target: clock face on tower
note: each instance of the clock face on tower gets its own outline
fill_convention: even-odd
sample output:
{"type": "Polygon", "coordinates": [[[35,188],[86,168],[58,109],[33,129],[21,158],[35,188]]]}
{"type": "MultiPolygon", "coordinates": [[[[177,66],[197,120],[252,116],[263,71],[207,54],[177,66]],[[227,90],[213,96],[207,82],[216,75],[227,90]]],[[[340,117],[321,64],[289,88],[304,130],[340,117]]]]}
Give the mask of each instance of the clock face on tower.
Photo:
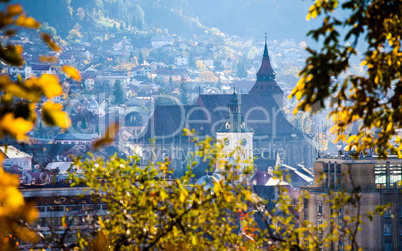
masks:
{"type": "Polygon", "coordinates": [[[226,138],[224,141],[224,143],[227,147],[228,146],[230,142],[229,139],[226,138]]]}
{"type": "Polygon", "coordinates": [[[244,138],[243,137],[242,144],[244,146],[248,145],[247,144],[247,140],[244,138]]]}

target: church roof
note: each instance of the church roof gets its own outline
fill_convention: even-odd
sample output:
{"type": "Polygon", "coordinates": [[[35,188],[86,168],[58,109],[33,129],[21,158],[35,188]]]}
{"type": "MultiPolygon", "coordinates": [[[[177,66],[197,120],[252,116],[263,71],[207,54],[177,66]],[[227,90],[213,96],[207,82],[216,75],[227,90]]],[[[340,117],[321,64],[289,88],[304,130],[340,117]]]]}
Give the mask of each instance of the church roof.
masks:
{"type": "MultiPolygon", "coordinates": [[[[247,123],[254,131],[254,136],[262,135],[266,135],[270,137],[274,134],[276,136],[290,135],[294,132],[296,134],[301,134],[285,117],[271,94],[257,94],[252,93],[248,94],[237,94],[242,104],[242,111],[244,118],[247,123]],[[273,112],[275,112],[275,116],[273,116],[273,112]],[[271,126],[275,123],[275,127],[271,126]]],[[[228,112],[227,105],[230,101],[231,95],[223,94],[201,94],[196,102],[196,104],[206,108],[209,112],[211,116],[211,124],[216,123],[215,130],[220,127],[219,121],[223,121],[227,118],[228,112]]]]}
{"type": "Polygon", "coordinates": [[[258,72],[257,73],[257,77],[260,76],[265,75],[270,76],[271,74],[274,78],[275,77],[275,73],[271,65],[269,56],[268,52],[267,43],[265,43],[264,51],[263,56],[262,63],[260,68],[258,72]]]}
{"type": "Polygon", "coordinates": [[[252,88],[249,93],[283,93],[282,89],[279,87],[275,80],[275,73],[272,68],[268,52],[267,43],[265,42],[264,52],[262,61],[261,66],[259,70],[256,75],[257,75],[257,80],[253,87],[252,88]]]}
{"type": "MultiPolygon", "coordinates": [[[[214,137],[216,132],[228,118],[228,109],[227,105],[232,97],[232,94],[201,94],[198,98],[195,105],[176,106],[178,105],[157,106],[154,111],[149,120],[145,131],[145,135],[141,136],[140,141],[144,137],[146,141],[151,138],[160,137],[164,135],[170,137],[165,137],[165,142],[172,140],[172,135],[176,137],[175,142],[177,142],[177,138],[181,136],[183,128],[187,128],[194,129],[201,136],[209,135],[214,137]]],[[[293,133],[299,137],[303,137],[301,132],[290,123],[286,118],[271,94],[248,94],[237,94],[242,105],[241,109],[245,120],[249,127],[254,130],[254,137],[258,136],[269,137],[290,137],[293,133]]]]}
{"type": "Polygon", "coordinates": [[[183,134],[182,130],[185,128],[189,128],[194,129],[201,135],[206,135],[206,129],[210,126],[205,122],[208,121],[208,115],[202,110],[200,106],[196,105],[185,105],[181,106],[175,105],[162,105],[156,107],[154,111],[149,120],[146,128],[144,137],[148,139],[150,138],[161,137],[165,136],[165,139],[171,139],[173,135],[173,137],[178,137],[183,134]]]}

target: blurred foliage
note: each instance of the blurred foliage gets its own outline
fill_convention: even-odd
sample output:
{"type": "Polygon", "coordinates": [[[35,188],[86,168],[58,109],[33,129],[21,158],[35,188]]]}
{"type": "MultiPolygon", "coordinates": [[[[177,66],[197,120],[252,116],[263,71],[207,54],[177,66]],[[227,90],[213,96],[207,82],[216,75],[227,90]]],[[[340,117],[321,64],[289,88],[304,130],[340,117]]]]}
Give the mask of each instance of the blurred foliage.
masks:
{"type": "Polygon", "coordinates": [[[301,78],[289,97],[296,97],[300,102],[296,110],[315,112],[325,107],[325,99],[331,99],[330,107],[334,108],[330,115],[336,125],[331,130],[338,135],[338,139],[348,143],[350,149],[355,149],[355,156],[374,148],[380,158],[385,158],[389,154],[396,154],[401,157],[401,138],[395,137],[396,129],[400,129],[402,125],[402,110],[401,101],[402,83],[401,79],[402,69],[401,65],[402,59],[401,43],[402,29],[402,4],[398,1],[377,0],[373,1],[361,0],[349,0],[345,1],[331,0],[317,0],[310,8],[307,19],[314,18],[321,16],[323,21],[320,27],[307,33],[311,38],[323,42],[321,50],[306,49],[310,54],[305,66],[300,73],[301,78]],[[349,75],[341,82],[337,81],[347,72],[350,67],[349,58],[363,56],[362,64],[366,73],[362,75],[349,75]],[[359,133],[348,138],[345,132],[347,126],[357,121],[363,122],[359,129],[359,133]],[[362,41],[368,46],[366,50],[358,54],[355,48],[362,41]],[[341,19],[336,13],[340,10],[349,11],[341,19]]]}
{"type": "MultiPolygon", "coordinates": [[[[50,126],[58,126],[64,129],[69,127],[71,123],[67,115],[62,109],[62,105],[52,102],[52,98],[63,94],[59,81],[56,75],[44,74],[39,77],[34,77],[27,79],[22,79],[20,75],[14,80],[7,74],[0,75],[0,138],[8,136],[19,141],[28,141],[27,133],[33,129],[37,116],[37,112],[41,110],[43,121],[50,126]],[[47,100],[40,109],[39,103],[43,98],[47,100]]],[[[27,242],[35,242],[39,239],[36,233],[30,229],[29,224],[32,224],[38,216],[38,212],[35,206],[31,203],[26,203],[21,193],[18,189],[20,182],[18,176],[7,173],[0,166],[0,174],[1,178],[0,185],[0,250],[12,250],[17,248],[19,243],[17,239],[27,242]]],[[[38,29],[41,25],[34,18],[27,16],[20,4],[7,4],[2,12],[0,12],[0,27],[2,39],[3,40],[16,34],[18,28],[38,29]]],[[[11,66],[22,67],[25,63],[22,55],[23,51],[23,46],[3,42],[0,45],[0,57],[1,63],[11,66]]],[[[44,42],[54,51],[60,51],[60,49],[49,34],[42,33],[41,36],[44,42]]],[[[66,74],[74,78],[80,74],[70,68],[66,70],[66,74]]],[[[54,61],[53,59],[47,58],[42,58],[48,61],[54,61]]],[[[4,5],[7,1],[0,1],[4,5]]]]}
{"type": "MultiPolygon", "coordinates": [[[[81,249],[115,250],[146,250],[163,249],[174,250],[179,249],[192,250],[254,249],[263,243],[258,236],[247,241],[241,229],[256,229],[256,223],[248,217],[239,222],[239,213],[249,211],[247,202],[253,200],[252,194],[227,162],[222,159],[222,145],[214,144],[212,137],[203,142],[195,142],[202,148],[196,153],[200,159],[211,159],[211,165],[219,164],[226,167],[222,174],[228,180],[211,178],[212,186],[207,189],[207,184],[201,185],[192,184],[193,176],[190,169],[196,162],[189,163],[189,169],[184,176],[179,179],[169,180],[165,178],[173,173],[168,160],[145,166],[141,166],[139,156],[129,157],[127,161],[113,156],[110,161],[105,162],[99,159],[83,162],[79,159],[74,163],[77,167],[82,169],[83,173],[74,177],[75,184],[82,184],[88,187],[94,197],[107,204],[109,213],[104,219],[99,218],[99,229],[95,239],[89,235],[80,234],[79,244],[81,249]],[[95,248],[94,243],[100,245],[95,248]],[[215,160],[220,160],[218,164],[215,160]]],[[[249,174],[251,170],[250,166],[244,173],[249,174]]]]}
{"type": "MultiPolygon", "coordinates": [[[[274,171],[274,179],[285,184],[276,186],[278,196],[265,201],[252,192],[249,181],[254,172],[252,161],[245,161],[246,166],[241,172],[237,153],[241,153],[240,147],[229,154],[237,160],[236,164],[228,162],[228,154],[224,149],[223,143],[208,137],[204,140],[198,139],[194,131],[186,130],[184,135],[190,137],[198,149],[189,160],[188,171],[180,179],[167,179],[173,172],[168,159],[160,162],[151,161],[146,165],[140,165],[140,156],[133,156],[125,160],[114,156],[108,161],[97,159],[83,161],[78,157],[74,164],[81,172],[70,175],[76,185],[86,185],[95,200],[108,205],[108,215],[95,218],[94,226],[89,227],[92,231],[79,231],[77,245],[80,250],[175,250],[179,249],[188,250],[318,250],[321,246],[338,250],[340,241],[344,241],[344,250],[360,250],[355,238],[365,217],[372,219],[386,210],[389,205],[378,207],[372,212],[361,213],[359,189],[331,191],[324,196],[323,203],[331,205],[331,214],[328,219],[317,225],[303,219],[299,219],[299,213],[303,213],[304,203],[295,203],[288,186],[285,181],[290,182],[288,173],[281,171],[274,171]],[[191,170],[197,162],[196,158],[209,164],[211,169],[219,167],[221,179],[217,179],[215,174],[208,176],[203,184],[195,182],[191,170]],[[325,231],[332,229],[331,234],[325,231]]],[[[308,198],[308,194],[301,193],[299,201],[304,202],[303,198],[308,198]]]]}

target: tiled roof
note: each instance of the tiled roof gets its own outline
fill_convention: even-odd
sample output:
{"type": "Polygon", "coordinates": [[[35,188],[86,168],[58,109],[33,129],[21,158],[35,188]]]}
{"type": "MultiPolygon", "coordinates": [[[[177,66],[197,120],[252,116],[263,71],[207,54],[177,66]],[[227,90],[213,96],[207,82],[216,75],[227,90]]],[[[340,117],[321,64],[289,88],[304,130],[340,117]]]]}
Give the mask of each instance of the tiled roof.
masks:
{"type": "Polygon", "coordinates": [[[45,71],[49,70],[51,66],[49,65],[33,65],[32,68],[32,70],[45,70],[45,71]]]}

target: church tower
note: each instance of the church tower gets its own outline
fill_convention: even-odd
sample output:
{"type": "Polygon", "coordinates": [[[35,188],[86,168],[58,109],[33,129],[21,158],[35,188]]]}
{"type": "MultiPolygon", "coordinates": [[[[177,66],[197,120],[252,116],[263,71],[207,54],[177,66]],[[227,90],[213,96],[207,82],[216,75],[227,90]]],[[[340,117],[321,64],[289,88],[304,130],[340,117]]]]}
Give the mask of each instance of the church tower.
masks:
{"type": "MultiPolygon", "coordinates": [[[[238,156],[240,159],[240,166],[242,171],[247,165],[246,160],[253,160],[253,136],[254,130],[249,127],[244,120],[241,110],[241,104],[239,101],[238,96],[234,89],[232,96],[228,105],[229,111],[229,116],[226,122],[222,124],[221,128],[216,131],[217,136],[217,140],[224,143],[223,150],[228,154],[235,151],[234,158],[235,160],[238,156]]],[[[220,172],[218,167],[216,172],[220,172]]]]}
{"type": "Polygon", "coordinates": [[[278,85],[275,80],[275,73],[272,68],[268,52],[267,43],[267,37],[265,37],[265,44],[262,62],[261,66],[259,70],[256,75],[257,75],[257,81],[249,92],[251,94],[271,94],[279,106],[279,107],[283,107],[283,93],[282,89],[278,85]]]}

